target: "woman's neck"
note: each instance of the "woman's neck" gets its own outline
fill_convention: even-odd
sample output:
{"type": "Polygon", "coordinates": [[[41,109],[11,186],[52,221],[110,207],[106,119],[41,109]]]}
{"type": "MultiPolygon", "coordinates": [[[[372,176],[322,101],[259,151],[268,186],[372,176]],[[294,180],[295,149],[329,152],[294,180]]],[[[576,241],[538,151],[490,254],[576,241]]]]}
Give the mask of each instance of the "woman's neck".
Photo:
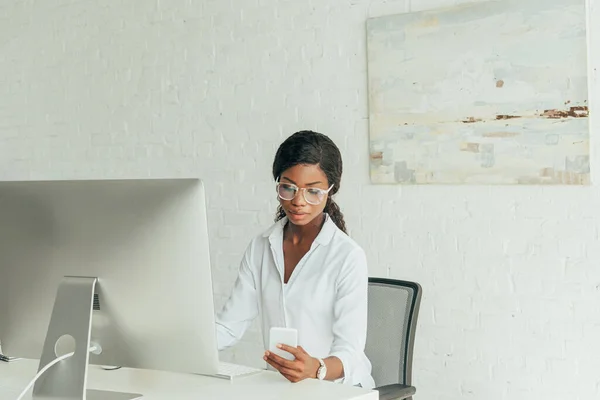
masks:
{"type": "Polygon", "coordinates": [[[292,223],[288,221],[285,227],[284,232],[284,240],[289,240],[295,245],[308,241],[312,241],[316,238],[320,231],[325,221],[325,214],[321,213],[319,216],[315,217],[312,221],[305,225],[299,226],[292,223]]]}

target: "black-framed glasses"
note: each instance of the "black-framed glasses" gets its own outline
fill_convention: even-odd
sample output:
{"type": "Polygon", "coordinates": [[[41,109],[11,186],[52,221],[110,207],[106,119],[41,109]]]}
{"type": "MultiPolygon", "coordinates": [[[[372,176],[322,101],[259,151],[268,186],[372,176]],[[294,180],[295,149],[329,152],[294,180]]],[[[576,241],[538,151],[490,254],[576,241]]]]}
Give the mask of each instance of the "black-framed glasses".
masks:
{"type": "Polygon", "coordinates": [[[300,188],[294,184],[288,183],[284,183],[280,182],[278,177],[276,184],[276,188],[277,192],[279,198],[283,200],[289,201],[294,199],[299,191],[303,191],[303,197],[307,203],[313,205],[317,205],[321,203],[324,199],[326,195],[330,192],[334,185],[332,184],[327,190],[319,188],[300,188]]]}

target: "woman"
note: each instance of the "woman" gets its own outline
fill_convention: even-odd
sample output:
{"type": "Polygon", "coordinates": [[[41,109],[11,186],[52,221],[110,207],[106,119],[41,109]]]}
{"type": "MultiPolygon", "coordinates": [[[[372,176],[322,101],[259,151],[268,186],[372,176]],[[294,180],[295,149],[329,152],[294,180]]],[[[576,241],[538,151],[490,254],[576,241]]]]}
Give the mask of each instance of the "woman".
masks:
{"type": "Polygon", "coordinates": [[[298,348],[283,346],[282,349],[294,355],[295,361],[288,361],[269,352],[265,353],[264,360],[293,383],[308,378],[324,379],[372,388],[371,365],[364,352],[367,326],[367,299],[368,277],[365,253],[346,233],[345,223],[340,209],[331,197],[339,191],[342,172],[342,159],[338,148],[326,135],[310,131],[300,131],[283,141],[276,154],[272,170],[280,203],[274,225],[264,233],[254,238],[246,249],[232,294],[217,317],[217,331],[219,350],[233,345],[240,339],[254,318],[261,314],[264,343],[268,347],[270,327],[287,327],[298,329],[298,348]]]}

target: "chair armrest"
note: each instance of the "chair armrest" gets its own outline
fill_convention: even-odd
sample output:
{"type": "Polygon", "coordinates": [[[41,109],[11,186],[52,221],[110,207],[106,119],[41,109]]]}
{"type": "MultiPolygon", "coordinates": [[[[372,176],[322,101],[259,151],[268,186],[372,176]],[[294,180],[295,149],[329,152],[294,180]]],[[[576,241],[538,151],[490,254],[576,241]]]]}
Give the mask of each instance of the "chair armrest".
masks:
{"type": "Polygon", "coordinates": [[[379,387],[376,387],[375,390],[379,391],[379,400],[396,400],[405,399],[410,397],[416,393],[416,387],[399,384],[391,384],[383,386],[379,387]]]}

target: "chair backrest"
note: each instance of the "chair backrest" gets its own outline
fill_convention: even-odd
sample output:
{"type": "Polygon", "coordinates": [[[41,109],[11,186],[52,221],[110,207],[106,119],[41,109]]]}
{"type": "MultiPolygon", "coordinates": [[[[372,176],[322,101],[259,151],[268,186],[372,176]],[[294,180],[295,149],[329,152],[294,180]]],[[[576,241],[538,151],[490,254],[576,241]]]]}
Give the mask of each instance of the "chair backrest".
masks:
{"type": "Polygon", "coordinates": [[[400,383],[406,385],[411,385],[414,341],[422,290],[421,286],[416,282],[370,277],[369,281],[368,300],[368,329],[365,353],[373,365],[372,374],[377,386],[400,383]]]}

